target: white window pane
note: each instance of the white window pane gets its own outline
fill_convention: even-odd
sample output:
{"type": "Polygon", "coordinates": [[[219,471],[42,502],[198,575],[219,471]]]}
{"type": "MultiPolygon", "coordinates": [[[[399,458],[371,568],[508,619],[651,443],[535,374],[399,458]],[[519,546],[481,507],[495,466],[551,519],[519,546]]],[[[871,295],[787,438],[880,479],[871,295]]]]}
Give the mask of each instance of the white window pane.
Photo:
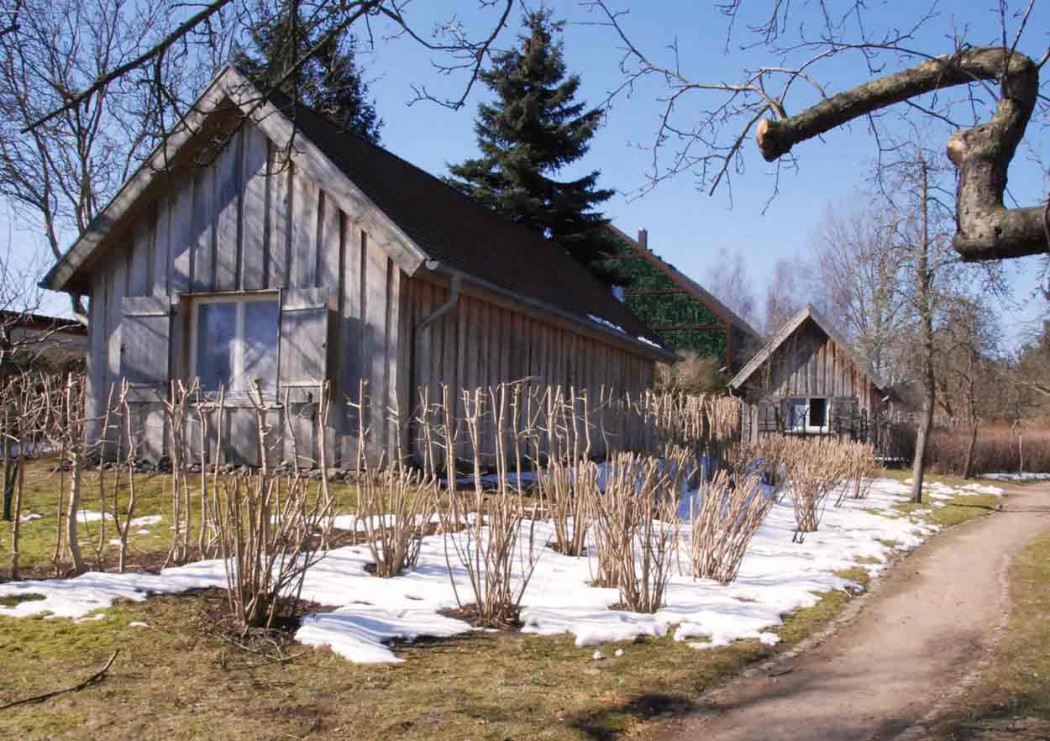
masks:
{"type": "Polygon", "coordinates": [[[807,399],[791,399],[789,402],[789,413],[788,417],[789,429],[793,430],[802,431],[805,429],[808,411],[807,399]]]}
{"type": "Polygon", "coordinates": [[[279,308],[276,301],[249,301],[244,303],[243,342],[243,367],[239,384],[245,391],[250,390],[252,379],[258,379],[263,390],[273,390],[276,386],[279,308]]]}
{"type": "Polygon", "coordinates": [[[233,347],[236,335],[236,304],[232,302],[214,303],[202,303],[198,305],[197,338],[197,365],[196,372],[204,390],[216,390],[221,385],[230,387],[233,376],[233,347]]]}

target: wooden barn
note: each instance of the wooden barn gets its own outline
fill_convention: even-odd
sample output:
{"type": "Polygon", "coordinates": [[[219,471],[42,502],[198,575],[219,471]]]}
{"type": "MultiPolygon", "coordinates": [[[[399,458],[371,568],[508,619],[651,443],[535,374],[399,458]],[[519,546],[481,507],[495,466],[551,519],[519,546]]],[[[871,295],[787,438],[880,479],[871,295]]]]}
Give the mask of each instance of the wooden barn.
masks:
{"type": "Polygon", "coordinates": [[[776,334],[740,371],[729,383],[730,391],[742,399],[742,439],[751,443],[768,434],[836,435],[875,443],[880,423],[888,411],[889,395],[866,361],[858,355],[825,318],[813,306],[807,306],[786,323],[776,334]]]}
{"type": "Polygon", "coordinates": [[[607,262],[608,267],[626,284],[619,294],[627,307],[650,326],[662,339],[667,346],[677,352],[692,352],[701,357],[712,357],[724,366],[729,376],[740,370],[762,345],[762,339],[756,330],[701,285],[661,258],[649,247],[647,230],[640,230],[637,238],[632,238],[618,228],[610,226],[613,236],[620,248],[607,262]]]}
{"type": "MultiPolygon", "coordinates": [[[[167,443],[163,405],[173,380],[198,379],[208,395],[224,387],[229,411],[211,443],[226,460],[251,463],[259,459],[249,389],[255,381],[309,435],[311,408],[320,383],[330,381],[334,403],[328,427],[327,465],[349,465],[355,458],[358,428],[351,404],[363,380],[374,409],[413,410],[421,386],[438,399],[442,383],[455,390],[521,379],[596,390],[602,387],[637,393],[650,386],[655,361],[672,357],[659,338],[560,247],[500,217],[415,166],[331,123],[318,113],[274,95],[264,96],[232,67],[216,76],[190,113],[130,179],[43,280],[44,287],[89,296],[88,414],[97,421],[114,385],[127,378],[144,431],[143,456],[162,456],[167,443]]],[[[393,453],[399,440],[386,414],[376,412],[368,422],[370,451],[393,453]]]]}

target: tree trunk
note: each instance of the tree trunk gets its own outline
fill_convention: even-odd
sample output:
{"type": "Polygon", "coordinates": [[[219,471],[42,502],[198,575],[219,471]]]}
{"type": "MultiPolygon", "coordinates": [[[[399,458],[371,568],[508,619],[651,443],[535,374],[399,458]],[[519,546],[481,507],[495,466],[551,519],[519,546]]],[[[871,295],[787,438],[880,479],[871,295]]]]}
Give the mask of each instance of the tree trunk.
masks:
{"type": "Polygon", "coordinates": [[[963,478],[967,480],[973,478],[973,462],[978,432],[979,422],[974,419],[971,423],[970,437],[968,443],[963,472],[963,478]]]}
{"type": "Polygon", "coordinates": [[[921,417],[917,433],[915,453],[912,471],[912,477],[911,502],[921,503],[929,437],[932,429],[934,394],[931,385],[926,390],[921,417]]]}
{"type": "Polygon", "coordinates": [[[20,529],[24,484],[24,467],[21,460],[15,463],[14,499],[11,532],[11,553],[10,557],[11,569],[11,580],[16,582],[20,577],[20,529]]]}
{"type": "Polygon", "coordinates": [[[922,363],[923,409],[917,436],[915,456],[913,466],[911,502],[921,503],[929,439],[932,428],[936,397],[934,358],[933,306],[931,293],[933,276],[929,266],[928,177],[927,165],[920,155],[919,161],[920,195],[921,241],[916,265],[918,293],[917,298],[922,334],[922,363]]]}
{"type": "Polygon", "coordinates": [[[70,475],[70,494],[67,511],[67,546],[73,565],[73,569],[78,573],[83,573],[85,569],[80,549],[77,531],[81,489],[81,471],[82,465],[79,451],[74,449],[69,458],[71,468],[70,475]]]}

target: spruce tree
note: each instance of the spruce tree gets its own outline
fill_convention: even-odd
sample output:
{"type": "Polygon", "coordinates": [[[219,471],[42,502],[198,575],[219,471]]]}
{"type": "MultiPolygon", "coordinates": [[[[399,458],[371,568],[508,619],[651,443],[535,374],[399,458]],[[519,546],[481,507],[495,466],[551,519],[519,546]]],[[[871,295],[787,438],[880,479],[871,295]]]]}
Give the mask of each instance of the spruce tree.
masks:
{"type": "Polygon", "coordinates": [[[281,0],[275,10],[262,1],[258,6],[259,20],[247,31],[251,49],[237,49],[233,61],[257,86],[266,91],[276,89],[292,98],[322,113],[342,128],[355,133],[374,143],[379,143],[381,124],[356,61],[356,40],[347,30],[324,41],[316,52],[289,75],[290,70],[298,63],[325,37],[329,29],[322,25],[307,22],[300,11],[298,2],[281,0]]]}
{"type": "Polygon", "coordinates": [[[475,129],[481,156],[450,167],[450,183],[486,206],[562,245],[601,279],[609,283],[612,277],[597,264],[605,254],[614,251],[606,228],[607,220],[594,209],[614,193],[597,187],[598,171],[574,180],[561,181],[554,175],[587,153],[591,139],[601,124],[602,112],[575,100],[581,78],[566,73],[562,42],[553,40],[565,24],[552,20],[548,9],[526,14],[523,21],[526,30],[516,48],[495,55],[492,66],[481,74],[482,81],[497,97],[492,104],[480,104],[475,129]]]}

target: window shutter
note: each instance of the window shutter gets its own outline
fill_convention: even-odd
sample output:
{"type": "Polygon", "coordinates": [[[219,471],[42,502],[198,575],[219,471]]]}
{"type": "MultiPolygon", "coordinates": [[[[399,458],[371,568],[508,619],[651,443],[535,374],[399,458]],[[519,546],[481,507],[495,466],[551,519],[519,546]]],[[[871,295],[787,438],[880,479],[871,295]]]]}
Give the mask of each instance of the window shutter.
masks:
{"type": "Polygon", "coordinates": [[[121,331],[121,374],[132,388],[158,390],[165,395],[169,377],[170,340],[172,309],[170,299],[166,296],[123,297],[121,307],[122,314],[121,331]]]}
{"type": "Polygon", "coordinates": [[[294,401],[304,401],[310,398],[328,376],[327,355],[329,327],[329,290],[325,288],[283,289],[281,297],[278,383],[282,397],[285,391],[290,391],[294,401]]]}
{"type": "Polygon", "coordinates": [[[774,433],[778,431],[777,418],[777,408],[773,401],[766,399],[761,399],[758,404],[758,431],[766,433],[774,433]]]}

